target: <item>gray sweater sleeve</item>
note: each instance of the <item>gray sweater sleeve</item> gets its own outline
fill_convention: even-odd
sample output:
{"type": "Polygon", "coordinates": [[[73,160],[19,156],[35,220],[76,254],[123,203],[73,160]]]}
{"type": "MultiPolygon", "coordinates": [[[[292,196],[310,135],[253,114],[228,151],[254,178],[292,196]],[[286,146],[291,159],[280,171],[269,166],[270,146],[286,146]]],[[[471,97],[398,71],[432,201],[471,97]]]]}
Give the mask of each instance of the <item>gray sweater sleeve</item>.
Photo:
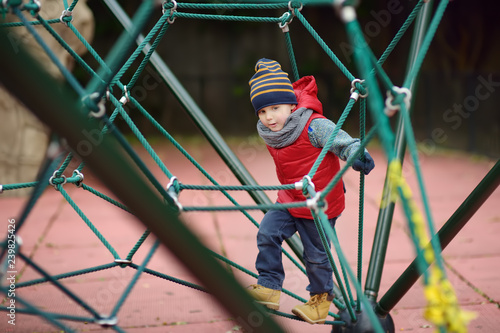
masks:
{"type": "MultiPolygon", "coordinates": [[[[336,125],[331,120],[323,118],[319,118],[311,120],[308,130],[308,135],[312,145],[317,148],[321,148],[325,146],[329,138],[334,130],[336,125]]],[[[337,156],[345,162],[349,157],[353,153],[360,147],[360,140],[353,138],[347,133],[341,129],[340,129],[329,151],[333,152],[337,156]]]]}

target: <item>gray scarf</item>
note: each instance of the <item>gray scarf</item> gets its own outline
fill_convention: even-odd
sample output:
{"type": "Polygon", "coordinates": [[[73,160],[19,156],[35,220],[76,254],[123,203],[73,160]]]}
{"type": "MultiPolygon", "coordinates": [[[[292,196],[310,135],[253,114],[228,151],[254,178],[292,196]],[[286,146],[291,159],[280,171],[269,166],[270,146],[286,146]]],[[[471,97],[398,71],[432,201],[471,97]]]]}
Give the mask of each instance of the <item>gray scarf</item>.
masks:
{"type": "Polygon", "coordinates": [[[313,112],[313,110],[302,107],[293,112],[287,119],[283,127],[280,131],[274,132],[264,126],[260,120],[258,121],[257,126],[258,133],[263,139],[267,145],[273,148],[281,148],[291,145],[299,137],[313,112]]]}

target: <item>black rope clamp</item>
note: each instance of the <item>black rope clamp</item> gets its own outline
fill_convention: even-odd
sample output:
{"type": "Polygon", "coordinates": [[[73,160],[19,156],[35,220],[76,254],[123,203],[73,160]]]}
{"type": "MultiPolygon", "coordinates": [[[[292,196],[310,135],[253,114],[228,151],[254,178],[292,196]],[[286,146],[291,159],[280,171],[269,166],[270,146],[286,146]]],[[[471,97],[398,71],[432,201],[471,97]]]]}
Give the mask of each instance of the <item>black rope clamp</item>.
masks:
{"type": "Polygon", "coordinates": [[[394,86],[392,89],[387,91],[387,97],[385,101],[385,107],[384,112],[388,117],[392,117],[395,113],[401,109],[401,103],[393,104],[393,101],[398,98],[402,94],[406,95],[403,98],[402,102],[404,102],[407,109],[411,108],[410,107],[411,99],[411,91],[407,88],[394,86]],[[395,92],[395,94],[392,93],[395,92]]]}
{"type": "Polygon", "coordinates": [[[169,24],[173,24],[175,20],[176,16],[175,18],[174,14],[177,10],[177,3],[175,0],[171,0],[169,1],[165,0],[162,5],[162,14],[165,15],[166,11],[165,5],[168,3],[173,3],[172,8],[170,8],[170,12],[168,15],[167,21],[169,24]]]}

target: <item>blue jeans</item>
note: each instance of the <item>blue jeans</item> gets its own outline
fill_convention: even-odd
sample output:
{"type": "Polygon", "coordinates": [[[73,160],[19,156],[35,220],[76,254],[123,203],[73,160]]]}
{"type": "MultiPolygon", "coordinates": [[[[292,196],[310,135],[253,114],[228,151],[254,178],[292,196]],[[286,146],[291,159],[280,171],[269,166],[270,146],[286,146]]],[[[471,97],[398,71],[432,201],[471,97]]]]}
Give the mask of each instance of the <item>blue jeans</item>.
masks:
{"type": "MultiPolygon", "coordinates": [[[[259,251],[256,261],[256,268],[259,274],[257,283],[262,286],[281,291],[285,275],[282,263],[282,254],[281,250],[283,241],[292,236],[295,232],[299,233],[304,249],[303,255],[307,274],[309,280],[309,284],[306,289],[311,295],[327,292],[333,294],[333,286],[332,269],[313,219],[295,218],[286,210],[270,210],[265,215],[260,225],[257,237],[257,243],[259,251]]],[[[337,218],[333,218],[329,220],[333,229],[337,218]]],[[[330,243],[328,240],[328,245],[330,248],[330,243]]]]}

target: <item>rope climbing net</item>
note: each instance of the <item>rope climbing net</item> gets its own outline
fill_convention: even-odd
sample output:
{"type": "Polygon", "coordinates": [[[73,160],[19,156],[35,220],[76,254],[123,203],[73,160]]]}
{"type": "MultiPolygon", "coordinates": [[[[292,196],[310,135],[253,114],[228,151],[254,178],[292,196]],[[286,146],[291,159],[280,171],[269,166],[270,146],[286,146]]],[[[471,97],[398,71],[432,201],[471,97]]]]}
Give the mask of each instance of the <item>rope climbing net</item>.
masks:
{"type": "MultiPolygon", "coordinates": [[[[90,121],[98,120],[105,124],[100,135],[114,136],[156,190],[177,213],[200,211],[240,211],[254,226],[260,225],[247,211],[306,207],[310,208],[324,245],[328,248],[327,238],[332,241],[340,267],[336,263],[331,251],[327,251],[337,286],[335,304],[341,311],[345,309],[354,323],[362,305],[377,332],[381,332],[382,328],[360,285],[361,277],[364,186],[364,175],[360,174],[358,257],[356,273],[351,269],[340,246],[335,230],[331,228],[324,212],[325,198],[372,139],[378,138],[388,159],[387,186],[389,190],[381,202],[382,207],[395,203],[398,198],[404,210],[425,285],[425,295],[428,302],[424,317],[441,329],[456,332],[464,332],[469,315],[460,309],[453,289],[447,279],[438,243],[429,240],[428,234],[434,235],[435,231],[424,185],[409,113],[412,101],[412,85],[419,72],[428,49],[448,3],[444,0],[439,2],[412,64],[401,87],[396,86],[384,70],[383,64],[426,5],[426,1],[419,0],[381,57],[377,59],[364,40],[363,32],[357,19],[356,8],[348,1],[333,1],[333,5],[344,25],[353,48],[358,75],[354,76],[328,46],[302,13],[302,7],[310,5],[332,5],[332,1],[245,3],[185,3],[178,1],[164,1],[159,9],[155,1],[143,1],[131,21],[114,0],[104,0],[128,30],[116,41],[107,59],[103,59],[85,39],[73,23],[73,16],[78,14],[78,0],[69,3],[63,0],[64,10],[59,18],[45,18],[40,13],[41,3],[36,0],[3,0],[0,6],[0,14],[13,13],[19,21],[0,24],[2,28],[27,29],[57,67],[81,101],[81,109],[90,117],[90,121]],[[299,79],[299,68],[294,55],[291,34],[292,19],[300,22],[351,84],[348,101],[336,124],[335,129],[309,173],[299,183],[275,186],[253,184],[221,186],[130,93],[149,62],[158,69],[164,65],[155,52],[167,31],[176,21],[186,19],[275,23],[283,32],[294,79],[299,79]],[[360,109],[360,132],[361,144],[358,150],[322,191],[314,191],[314,175],[356,102],[360,109]],[[201,172],[213,185],[193,185],[183,183],[171,172],[124,108],[127,103],[131,104],[201,172]],[[424,209],[423,215],[418,209],[411,191],[401,171],[401,162],[395,150],[394,134],[388,119],[396,113],[403,119],[407,144],[416,173],[424,209]],[[279,205],[257,199],[255,205],[241,205],[231,196],[230,191],[246,191],[252,193],[282,189],[303,190],[304,202],[279,205]],[[61,62],[35,29],[35,25],[42,26],[74,59],[91,77],[85,88],[61,62]],[[118,117],[122,118],[162,172],[170,180],[166,187],[160,183],[114,124],[118,117]],[[180,193],[187,190],[208,191],[220,191],[232,204],[225,206],[183,206],[180,193]],[[99,69],[94,69],[77,54],[53,28],[54,24],[63,24],[79,39],[98,64],[99,69]],[[239,10],[256,11],[270,9],[283,11],[279,17],[248,16],[233,15],[239,10]],[[144,38],[141,34],[155,10],[162,12],[160,17],[144,38]],[[366,110],[370,112],[374,124],[365,135],[366,110]],[[138,44],[130,56],[122,50],[130,49],[137,39],[138,44]],[[125,73],[131,74],[131,80],[124,82],[125,73]],[[351,291],[351,285],[355,287],[356,295],[351,291]],[[106,111],[108,105],[113,112],[106,111]]],[[[147,268],[149,261],[160,243],[156,241],[141,264],[133,263],[134,256],[151,233],[147,229],[127,255],[123,259],[80,208],[66,189],[71,184],[100,198],[126,211],[130,211],[126,205],[91,187],[84,180],[84,162],[73,171],[67,171],[71,162],[77,160],[73,152],[63,154],[57,149],[59,140],[54,140],[49,148],[47,159],[38,180],[28,183],[2,184],[0,192],[33,187],[32,195],[17,222],[16,229],[1,242],[0,274],[7,274],[10,255],[15,254],[43,277],[17,283],[16,288],[20,289],[43,283],[51,283],[83,308],[89,315],[80,317],[45,311],[28,301],[17,298],[24,307],[20,311],[41,316],[64,331],[73,331],[64,321],[83,321],[109,327],[120,333],[117,315],[141,275],[146,273],[205,292],[205,287],[147,268]],[[114,262],[52,276],[16,246],[15,236],[46,186],[53,186],[76,212],[114,258],[114,262]],[[61,282],[66,278],[115,267],[133,268],[136,272],[109,315],[103,315],[61,282]]],[[[213,257],[255,278],[256,273],[210,250],[213,257]]],[[[303,264],[284,249],[284,254],[306,275],[303,264]]],[[[330,313],[332,319],[325,324],[344,325],[338,314],[330,313]]],[[[299,319],[291,314],[270,310],[273,314],[295,319],[299,319]]],[[[303,302],[307,301],[285,288],[283,292],[303,302]]],[[[8,287],[2,278],[1,292],[7,295],[8,287]]],[[[173,83],[166,73],[163,78],[168,85],[173,83]]],[[[0,309],[9,312],[8,307],[4,304],[0,309]]]]}

